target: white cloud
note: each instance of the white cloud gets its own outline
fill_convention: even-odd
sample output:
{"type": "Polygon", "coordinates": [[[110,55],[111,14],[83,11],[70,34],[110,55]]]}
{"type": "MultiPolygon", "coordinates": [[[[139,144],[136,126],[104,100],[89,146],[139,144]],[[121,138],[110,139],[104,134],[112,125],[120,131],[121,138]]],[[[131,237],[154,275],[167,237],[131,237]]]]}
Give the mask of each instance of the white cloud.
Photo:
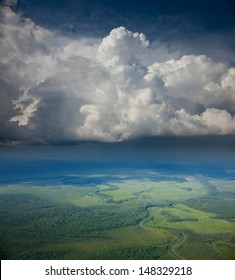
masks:
{"type": "Polygon", "coordinates": [[[142,55],[144,51],[149,45],[149,41],[147,41],[145,35],[141,33],[134,33],[128,30],[124,27],[118,27],[120,28],[113,29],[108,36],[103,39],[98,49],[98,53],[97,57],[102,64],[115,70],[119,70],[119,66],[121,68],[125,65],[132,65],[138,62],[138,57],[142,55]]]}
{"type": "Polygon", "coordinates": [[[16,0],[4,0],[3,3],[5,5],[11,7],[16,5],[18,1],[16,0]]]}
{"type": "Polygon", "coordinates": [[[232,68],[228,69],[226,73],[224,74],[226,75],[223,75],[221,83],[222,88],[227,89],[233,91],[235,91],[235,68],[232,68]]]}
{"type": "Polygon", "coordinates": [[[1,88],[0,92],[1,106],[0,122],[2,129],[1,138],[27,141],[57,141],[84,140],[117,141],[143,136],[172,134],[183,135],[230,134],[235,132],[235,70],[222,63],[215,62],[205,55],[186,55],[179,58],[166,59],[156,56],[162,53],[161,46],[151,45],[144,34],[129,31],[124,27],[113,29],[108,36],[100,40],[91,38],[68,38],[39,26],[33,22],[12,11],[10,7],[2,6],[1,11],[0,71],[1,75],[1,88]],[[161,49],[160,53],[156,48],[161,49]]]}
{"type": "Polygon", "coordinates": [[[161,63],[155,63],[149,66],[149,71],[162,78],[165,84],[169,89],[173,88],[173,90],[181,91],[181,92],[176,92],[183,96],[188,94],[196,89],[201,89],[205,85],[212,81],[214,81],[223,73],[225,69],[225,65],[216,63],[209,58],[204,55],[194,56],[196,55],[188,55],[176,60],[169,60],[165,62],[161,63]],[[181,90],[183,87],[184,91],[181,90]]]}

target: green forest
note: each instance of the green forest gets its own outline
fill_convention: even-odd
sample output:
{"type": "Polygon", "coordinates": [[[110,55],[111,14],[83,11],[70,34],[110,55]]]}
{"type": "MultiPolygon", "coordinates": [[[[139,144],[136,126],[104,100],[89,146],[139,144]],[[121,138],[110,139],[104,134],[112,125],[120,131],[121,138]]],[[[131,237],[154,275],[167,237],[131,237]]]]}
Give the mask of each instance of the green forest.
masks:
{"type": "MultiPolygon", "coordinates": [[[[163,260],[178,259],[188,260],[193,259],[235,259],[235,181],[193,176],[179,176],[179,180],[169,179],[150,180],[148,177],[136,180],[121,176],[116,180],[106,180],[107,183],[98,184],[63,184],[37,185],[32,183],[6,184],[0,186],[0,253],[1,259],[128,259],[159,259],[163,260]]],[[[105,174],[87,175],[87,177],[101,177],[105,174]]]]}

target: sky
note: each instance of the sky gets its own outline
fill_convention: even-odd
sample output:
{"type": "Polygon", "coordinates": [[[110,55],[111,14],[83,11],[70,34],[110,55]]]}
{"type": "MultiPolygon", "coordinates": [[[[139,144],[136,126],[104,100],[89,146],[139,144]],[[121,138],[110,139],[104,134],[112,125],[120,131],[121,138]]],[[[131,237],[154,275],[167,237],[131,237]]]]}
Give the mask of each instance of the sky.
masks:
{"type": "Polygon", "coordinates": [[[4,145],[15,145],[19,144],[30,145],[39,144],[52,145],[88,142],[99,142],[112,143],[137,140],[146,137],[200,137],[235,137],[235,12],[233,1],[146,1],[70,0],[66,1],[4,0],[0,5],[0,143],[4,145]]]}

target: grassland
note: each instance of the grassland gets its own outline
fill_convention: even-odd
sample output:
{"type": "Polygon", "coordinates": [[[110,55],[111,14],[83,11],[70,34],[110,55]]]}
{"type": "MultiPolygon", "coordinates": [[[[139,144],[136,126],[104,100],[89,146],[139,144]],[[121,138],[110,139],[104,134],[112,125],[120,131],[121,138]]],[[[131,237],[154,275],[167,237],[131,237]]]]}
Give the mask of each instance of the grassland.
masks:
{"type": "Polygon", "coordinates": [[[235,260],[235,246],[225,242],[215,242],[214,247],[215,249],[227,259],[235,260]]]}
{"type": "Polygon", "coordinates": [[[187,198],[191,198],[199,196],[206,194],[206,191],[203,186],[199,182],[192,178],[187,178],[187,182],[179,182],[181,183],[170,181],[164,181],[156,182],[147,180],[127,180],[120,182],[114,184],[118,188],[114,190],[110,189],[105,190],[103,186],[102,192],[112,197],[113,201],[119,202],[124,200],[131,199],[139,197],[146,197],[153,200],[157,201],[166,200],[181,200],[182,197],[187,198]]]}
{"type": "Polygon", "coordinates": [[[82,181],[73,174],[56,183],[46,185],[33,183],[29,181],[16,184],[1,184],[0,189],[0,253],[1,259],[177,259],[235,259],[235,181],[222,179],[212,179],[189,176],[179,176],[179,180],[175,180],[169,177],[155,179],[149,178],[148,174],[137,179],[121,175],[115,177],[101,174],[83,176],[82,181]],[[92,185],[86,182],[92,178],[92,185]]]}

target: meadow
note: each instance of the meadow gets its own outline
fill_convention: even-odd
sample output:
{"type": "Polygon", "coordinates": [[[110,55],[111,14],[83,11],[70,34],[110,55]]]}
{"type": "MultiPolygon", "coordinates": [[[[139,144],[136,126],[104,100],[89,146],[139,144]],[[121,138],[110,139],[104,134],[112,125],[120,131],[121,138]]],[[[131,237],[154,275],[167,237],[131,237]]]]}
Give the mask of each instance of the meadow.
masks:
{"type": "Polygon", "coordinates": [[[230,177],[201,174],[170,172],[152,168],[146,169],[109,168],[86,170],[81,170],[78,165],[69,165],[65,168],[50,169],[50,173],[46,172],[46,166],[43,172],[38,171],[38,163],[31,165],[31,173],[26,175],[20,170],[21,177],[17,176],[17,180],[8,174],[2,176],[0,187],[0,253],[1,259],[235,259],[235,180],[230,177]]]}

